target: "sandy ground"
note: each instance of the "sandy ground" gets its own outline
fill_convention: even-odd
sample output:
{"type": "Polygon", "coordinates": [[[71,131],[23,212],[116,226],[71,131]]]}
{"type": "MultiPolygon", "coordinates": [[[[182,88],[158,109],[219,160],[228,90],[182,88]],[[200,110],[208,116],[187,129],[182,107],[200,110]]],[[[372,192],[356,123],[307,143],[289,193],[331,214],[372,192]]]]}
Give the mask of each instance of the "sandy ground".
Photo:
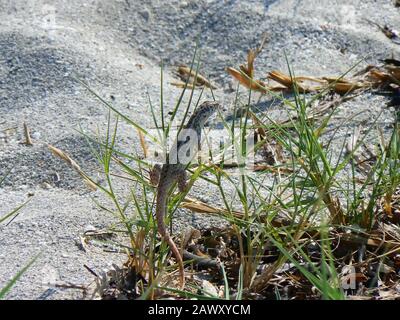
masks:
{"type": "MultiPolygon", "coordinates": [[[[96,176],[96,164],[90,149],[78,129],[105,131],[107,110],[80,85],[70,77],[75,74],[89,83],[92,88],[122,111],[146,127],[152,124],[147,95],[158,105],[160,88],[160,60],[165,63],[165,100],[168,108],[172,108],[181,90],[168,84],[174,80],[173,70],[179,63],[189,64],[198,38],[203,61],[202,71],[218,85],[217,96],[228,110],[234,98],[230,89],[235,86],[224,70],[228,66],[236,66],[244,60],[248,49],[256,46],[264,32],[268,32],[270,40],[256,62],[256,70],[286,69],[285,52],[296,74],[319,75],[339,75],[366,57],[359,67],[393,55],[398,58],[400,46],[393,44],[376,28],[367,23],[365,19],[400,27],[400,13],[389,0],[338,1],[286,0],[265,1],[213,0],[180,1],[94,0],[88,1],[0,0],[0,177],[12,170],[0,189],[0,216],[31,197],[30,201],[17,219],[7,226],[0,226],[0,287],[35,254],[42,252],[34,266],[21,278],[8,297],[12,299],[42,299],[81,298],[80,291],[57,288],[50,284],[59,283],[88,284],[94,277],[83,267],[84,263],[97,271],[124,260],[124,255],[106,253],[101,250],[84,252],[76,243],[82,233],[90,227],[104,228],[114,221],[113,217],[97,209],[91,197],[102,199],[101,193],[89,193],[78,176],[62,162],[52,156],[43,143],[50,143],[66,151],[78,161],[85,170],[96,176]],[[35,143],[32,147],[23,145],[23,121],[30,126],[35,143]]],[[[353,112],[362,112],[358,120],[371,119],[383,110],[385,115],[379,123],[384,128],[392,121],[389,111],[385,109],[385,98],[368,94],[340,107],[341,117],[347,117],[353,112]]],[[[137,135],[131,127],[121,123],[118,141],[127,148],[135,148],[138,144],[137,135]]],[[[193,215],[181,214],[181,223],[207,223],[204,218],[193,215]]],[[[199,186],[194,192],[207,197],[207,191],[199,186]]]]}

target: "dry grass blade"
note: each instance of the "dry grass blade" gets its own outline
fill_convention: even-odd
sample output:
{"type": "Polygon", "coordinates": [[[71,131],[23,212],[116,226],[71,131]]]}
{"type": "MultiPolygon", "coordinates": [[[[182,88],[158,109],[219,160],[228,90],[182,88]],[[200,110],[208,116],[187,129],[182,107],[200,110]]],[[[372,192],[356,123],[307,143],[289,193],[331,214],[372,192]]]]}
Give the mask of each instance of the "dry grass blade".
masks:
{"type": "Polygon", "coordinates": [[[379,236],[374,236],[372,235],[368,237],[351,234],[340,234],[340,239],[343,243],[347,243],[350,247],[351,246],[355,247],[361,244],[364,244],[371,247],[376,248],[384,248],[391,251],[396,252],[400,251],[400,243],[397,241],[384,239],[381,235],[379,236]]]}
{"type": "Polygon", "coordinates": [[[24,126],[25,143],[27,145],[33,145],[30,134],[30,131],[28,125],[24,122],[23,126],[24,126]]]}
{"type": "Polygon", "coordinates": [[[189,89],[194,89],[195,87],[195,85],[188,83],[186,86],[186,83],[181,81],[173,81],[175,82],[171,82],[171,86],[172,85],[179,88],[183,88],[187,87],[189,89]]]}
{"type": "MultiPolygon", "coordinates": [[[[312,120],[322,116],[329,110],[338,106],[342,103],[350,100],[356,97],[357,95],[358,94],[353,94],[355,95],[339,96],[335,97],[333,100],[324,102],[317,105],[314,109],[314,106],[307,114],[306,120],[312,120]]],[[[282,120],[278,122],[281,126],[282,125],[289,123],[294,120],[298,119],[297,115],[293,115],[291,118],[282,120]]]]}
{"type": "Polygon", "coordinates": [[[323,77],[322,79],[327,80],[328,84],[333,85],[333,90],[337,93],[341,95],[347,94],[361,88],[367,88],[369,85],[369,83],[361,82],[356,82],[344,79],[338,78],[323,77]]]}
{"type": "Polygon", "coordinates": [[[248,114],[251,118],[252,119],[256,126],[256,132],[262,140],[268,139],[267,138],[267,134],[264,128],[263,127],[263,123],[256,117],[254,113],[249,110],[248,113],[248,114]]]}
{"type": "Polygon", "coordinates": [[[245,74],[251,78],[253,78],[254,74],[254,62],[256,55],[254,50],[250,49],[247,58],[247,66],[245,65],[240,65],[240,70],[245,73],[245,74]]]}
{"type": "Polygon", "coordinates": [[[254,166],[254,171],[257,172],[265,171],[274,173],[285,174],[289,174],[293,173],[293,169],[285,167],[280,167],[268,165],[264,165],[260,164],[254,166]]]}
{"type": "Polygon", "coordinates": [[[263,35],[262,39],[258,48],[255,49],[255,53],[257,57],[261,52],[268,41],[268,33],[265,32],[263,35]]]}
{"type": "Polygon", "coordinates": [[[97,187],[95,183],[85,174],[77,163],[68,155],[63,151],[49,144],[47,145],[49,149],[53,154],[54,155],[64,161],[81,176],[86,184],[91,190],[96,191],[97,187]]]}
{"type": "Polygon", "coordinates": [[[268,78],[273,80],[284,86],[288,89],[290,89],[295,85],[296,85],[299,92],[304,93],[310,93],[308,92],[316,91],[316,89],[309,88],[301,85],[299,82],[294,79],[293,79],[279,71],[272,71],[268,73],[268,78]]]}
{"type": "Polygon", "coordinates": [[[227,68],[227,72],[234,78],[239,81],[239,83],[249,89],[265,94],[269,90],[273,90],[272,88],[268,88],[263,81],[254,79],[254,64],[255,58],[259,55],[267,41],[267,34],[264,34],[263,38],[259,47],[255,49],[250,49],[247,56],[247,64],[243,64],[239,66],[240,70],[230,67],[227,68]]]}
{"type": "Polygon", "coordinates": [[[251,78],[249,78],[247,74],[243,71],[241,72],[233,68],[229,67],[228,66],[227,71],[228,73],[237,80],[238,80],[240,84],[251,90],[261,92],[265,94],[265,92],[266,94],[268,89],[265,84],[265,83],[260,80],[255,80],[251,78]]]}
{"type": "Polygon", "coordinates": [[[239,218],[243,217],[243,213],[234,211],[228,212],[227,210],[211,206],[199,200],[187,197],[181,202],[181,207],[184,208],[188,209],[194,212],[221,215],[232,215],[239,218]]]}
{"type": "MultiPolygon", "coordinates": [[[[246,168],[255,172],[266,171],[282,174],[289,174],[293,173],[293,169],[291,168],[280,166],[276,166],[265,164],[264,165],[264,160],[263,163],[258,162],[252,167],[246,167],[246,168]]],[[[244,166],[236,162],[227,163],[223,162],[218,162],[213,164],[214,166],[219,168],[230,169],[243,167],[244,166]]],[[[280,155],[280,160],[281,162],[282,158],[280,155]]]]}
{"type": "Polygon", "coordinates": [[[142,131],[138,130],[137,130],[139,137],[141,146],[143,151],[144,157],[144,158],[148,158],[149,150],[142,131]]]}
{"type": "Polygon", "coordinates": [[[193,86],[197,86],[199,87],[204,86],[212,89],[216,89],[217,88],[213,85],[211,83],[207,78],[198,73],[196,75],[196,71],[190,69],[188,66],[183,65],[178,67],[178,74],[183,81],[187,81],[188,77],[190,79],[189,83],[193,85],[193,86]]]}
{"type": "Polygon", "coordinates": [[[264,46],[267,41],[267,34],[264,34],[263,38],[259,47],[255,49],[250,49],[247,56],[247,65],[240,65],[240,70],[246,74],[249,78],[253,79],[254,77],[254,63],[255,59],[261,52],[264,46]]]}
{"type": "Polygon", "coordinates": [[[34,145],[33,144],[30,134],[30,131],[28,126],[25,122],[23,123],[24,131],[25,140],[24,144],[30,146],[34,145]]]}
{"type": "Polygon", "coordinates": [[[369,71],[367,75],[368,79],[372,82],[374,86],[379,86],[390,82],[391,78],[388,74],[382,71],[375,68],[374,68],[370,70],[369,71]]]}
{"type": "Polygon", "coordinates": [[[247,59],[247,64],[240,65],[239,70],[231,67],[227,67],[227,72],[242,85],[251,90],[266,93],[269,91],[291,91],[295,85],[299,93],[314,93],[325,89],[329,89],[334,92],[341,95],[345,95],[360,89],[365,90],[391,84],[397,84],[400,80],[400,66],[396,64],[390,63],[397,60],[391,59],[386,59],[384,67],[379,67],[370,65],[354,75],[355,79],[345,79],[338,77],[321,77],[321,78],[306,76],[301,76],[293,78],[277,70],[272,71],[267,74],[267,78],[279,84],[278,86],[269,86],[261,80],[254,79],[254,61],[258,53],[257,50],[250,50],[247,59]]]}

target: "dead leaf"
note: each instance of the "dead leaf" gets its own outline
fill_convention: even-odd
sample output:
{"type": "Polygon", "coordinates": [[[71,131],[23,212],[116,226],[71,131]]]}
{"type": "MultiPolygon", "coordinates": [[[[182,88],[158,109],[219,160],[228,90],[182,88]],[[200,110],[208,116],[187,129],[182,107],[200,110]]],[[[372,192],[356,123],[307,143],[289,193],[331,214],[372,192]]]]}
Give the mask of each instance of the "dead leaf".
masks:
{"type": "Polygon", "coordinates": [[[183,65],[182,65],[178,67],[178,73],[182,80],[186,82],[189,78],[189,83],[195,87],[196,86],[204,86],[212,89],[216,89],[217,88],[213,85],[211,83],[207,78],[203,76],[199,73],[196,74],[196,71],[192,70],[187,66],[183,65]]]}
{"type": "Polygon", "coordinates": [[[298,91],[302,93],[308,93],[316,90],[317,89],[312,89],[301,85],[299,82],[294,79],[293,79],[279,71],[275,71],[268,72],[268,78],[273,80],[286,87],[286,88],[291,90],[294,86],[296,86],[298,91]]]}
{"type": "Polygon", "coordinates": [[[249,78],[247,74],[242,71],[242,72],[230,67],[228,67],[227,70],[228,73],[237,80],[238,80],[240,84],[251,90],[261,92],[265,94],[266,92],[267,94],[267,88],[265,84],[265,83],[260,80],[256,80],[249,78]]]}

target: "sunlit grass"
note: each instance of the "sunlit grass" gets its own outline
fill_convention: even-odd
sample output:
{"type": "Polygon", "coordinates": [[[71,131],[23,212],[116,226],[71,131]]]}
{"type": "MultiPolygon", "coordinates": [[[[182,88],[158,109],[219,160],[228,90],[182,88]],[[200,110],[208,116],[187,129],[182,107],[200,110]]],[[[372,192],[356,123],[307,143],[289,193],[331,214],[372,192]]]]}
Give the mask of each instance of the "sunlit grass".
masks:
{"type": "MultiPolygon", "coordinates": [[[[5,298],[7,294],[12,288],[19,279],[30,267],[36,260],[37,256],[34,258],[23,268],[6,284],[4,288],[0,289],[0,300],[5,298]]],[[[28,199],[27,201],[9,212],[0,216],[0,225],[3,223],[7,222],[7,225],[20,214],[21,210],[29,201],[28,199]]],[[[0,179],[0,185],[3,183],[7,176],[11,171],[11,169],[5,176],[0,179]]]]}
{"type": "MultiPolygon", "coordinates": [[[[336,124],[336,129],[327,134],[327,128],[337,110],[336,106],[316,119],[310,117],[311,106],[329,92],[329,88],[307,99],[294,85],[292,98],[271,92],[270,94],[281,101],[288,113],[289,121],[283,124],[271,119],[268,114],[261,114],[251,111],[252,91],[248,92],[247,101],[239,101],[238,87],[231,112],[245,106],[244,116],[229,123],[221,117],[221,121],[229,134],[238,156],[245,159],[253,151],[258,152],[267,141],[263,140],[256,143],[253,150],[248,149],[246,139],[257,130],[261,130],[281,147],[286,161],[271,167],[275,170],[246,173],[233,177],[230,170],[224,167],[224,158],[220,156],[217,163],[207,162],[188,168],[191,174],[189,185],[193,185],[200,179],[216,189],[224,205],[226,214],[221,216],[234,231],[239,242],[240,268],[232,296],[229,282],[224,272],[224,299],[234,298],[242,300],[245,292],[261,293],[267,289],[276,272],[287,262],[291,262],[316,290],[321,299],[345,299],[345,293],[341,285],[341,271],[332,252],[330,228],[343,232],[351,231],[355,226],[367,234],[376,223],[382,197],[385,209],[389,215],[392,198],[400,183],[400,166],[399,159],[400,141],[398,124],[394,126],[389,143],[381,139],[374,142],[381,147],[375,162],[363,183],[356,182],[357,163],[355,155],[366,138],[375,128],[377,117],[363,135],[359,137],[351,150],[346,150],[345,141],[339,149],[333,143],[337,130],[343,123],[336,124]],[[264,256],[265,246],[269,240],[281,252],[279,257],[260,272],[256,271],[264,256]],[[306,248],[312,242],[316,242],[321,253],[320,263],[316,263],[308,255],[306,248]],[[278,225],[273,221],[283,216],[286,223],[278,225]],[[232,212],[242,212],[240,218],[232,212]],[[265,183],[269,176],[271,183],[265,183]]],[[[188,115],[201,101],[203,90],[194,102],[194,87],[189,94],[188,104],[183,104],[183,98],[187,91],[187,82],[169,117],[165,117],[163,74],[162,68],[160,106],[158,112],[149,97],[149,104],[154,124],[160,131],[154,135],[99,96],[87,84],[81,83],[118,117],[113,126],[110,112],[104,141],[85,133],[88,143],[94,146],[95,153],[106,179],[106,186],[97,185],[112,201],[115,208],[103,208],[117,216],[130,239],[129,264],[142,277],[138,284],[142,299],[154,299],[159,297],[160,289],[187,298],[213,298],[196,292],[202,289],[188,286],[184,291],[175,288],[170,276],[176,271],[176,265],[168,264],[168,247],[159,239],[153,214],[155,210],[155,187],[149,183],[149,173],[152,163],[138,154],[125,154],[116,146],[118,119],[122,119],[139,131],[145,138],[162,144],[171,132],[171,126],[178,114],[183,115],[178,131],[182,128],[188,115]],[[111,171],[114,166],[132,181],[130,196],[122,202],[113,187],[113,180],[119,177],[111,171]]],[[[171,189],[169,196],[167,221],[171,221],[187,193],[177,193],[171,189]]],[[[196,63],[196,51],[190,67],[198,73],[200,69],[200,61],[196,63]]],[[[276,298],[282,298],[279,290],[275,288],[276,298]]],[[[289,67],[290,76],[295,77],[289,67]]]]}

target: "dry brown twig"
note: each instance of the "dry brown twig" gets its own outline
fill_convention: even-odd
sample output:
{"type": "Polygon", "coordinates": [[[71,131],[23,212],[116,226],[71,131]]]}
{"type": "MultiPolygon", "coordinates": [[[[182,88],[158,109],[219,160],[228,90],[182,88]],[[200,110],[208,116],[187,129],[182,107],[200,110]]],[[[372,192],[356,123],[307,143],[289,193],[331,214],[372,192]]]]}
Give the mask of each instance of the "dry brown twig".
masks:
{"type": "Polygon", "coordinates": [[[47,145],[50,151],[56,156],[64,161],[81,176],[86,184],[91,190],[96,191],[97,189],[97,185],[93,182],[91,178],[85,174],[78,164],[68,155],[63,151],[49,144],[47,145]]]}
{"type": "Polygon", "coordinates": [[[143,151],[144,157],[144,158],[148,158],[149,150],[142,131],[141,130],[137,130],[139,137],[141,146],[143,151]]]}
{"type": "Polygon", "coordinates": [[[32,146],[33,144],[30,134],[30,131],[28,126],[24,121],[23,125],[24,131],[25,141],[23,142],[22,143],[28,146],[32,146]]]}
{"type": "Polygon", "coordinates": [[[267,73],[267,78],[277,83],[279,85],[272,86],[254,77],[254,60],[261,51],[262,45],[259,49],[250,49],[247,56],[247,64],[240,65],[238,69],[231,67],[227,67],[227,72],[242,85],[247,88],[265,94],[269,92],[280,91],[292,91],[294,87],[301,93],[310,93],[317,92],[328,89],[341,95],[344,95],[361,89],[365,90],[381,84],[391,78],[400,80],[400,67],[393,68],[386,66],[386,72],[383,72],[376,67],[371,65],[360,72],[355,74],[353,79],[345,79],[341,77],[313,77],[307,76],[291,77],[277,70],[272,71],[267,73]],[[363,79],[356,77],[364,75],[363,79]]]}
{"type": "Polygon", "coordinates": [[[211,82],[205,77],[199,73],[196,74],[196,71],[192,70],[192,69],[185,65],[180,65],[178,69],[177,75],[181,78],[182,81],[178,82],[172,82],[171,84],[178,87],[183,87],[188,86],[188,88],[205,87],[213,89],[217,89],[217,87],[211,84],[211,82]]]}

